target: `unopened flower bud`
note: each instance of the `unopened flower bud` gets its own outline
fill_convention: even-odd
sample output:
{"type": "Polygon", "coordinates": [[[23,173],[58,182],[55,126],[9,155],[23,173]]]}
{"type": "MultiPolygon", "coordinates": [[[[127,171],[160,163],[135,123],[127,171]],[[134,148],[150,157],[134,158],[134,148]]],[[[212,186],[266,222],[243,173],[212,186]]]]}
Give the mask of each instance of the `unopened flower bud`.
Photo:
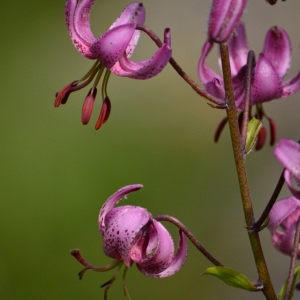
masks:
{"type": "Polygon", "coordinates": [[[213,0],[209,21],[208,28],[208,38],[214,42],[218,43],[222,43],[227,41],[230,37],[236,26],[239,22],[244,10],[246,4],[246,0],[213,0]]]}

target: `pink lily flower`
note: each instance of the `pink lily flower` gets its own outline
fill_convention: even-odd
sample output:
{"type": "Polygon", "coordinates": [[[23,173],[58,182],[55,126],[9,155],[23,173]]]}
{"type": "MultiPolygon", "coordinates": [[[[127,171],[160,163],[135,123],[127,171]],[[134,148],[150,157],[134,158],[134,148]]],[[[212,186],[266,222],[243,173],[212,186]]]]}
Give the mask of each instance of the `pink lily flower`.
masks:
{"type": "MultiPolygon", "coordinates": [[[[296,229],[296,225],[300,214],[300,201],[294,197],[290,197],[275,203],[269,215],[270,219],[268,226],[272,236],[272,242],[275,248],[279,251],[290,256],[292,255],[293,249],[294,238],[296,229]]],[[[300,260],[300,252],[299,250],[297,256],[300,260]]]]}
{"type": "MultiPolygon", "coordinates": [[[[255,117],[261,120],[265,117],[269,120],[271,135],[271,145],[275,140],[275,123],[265,113],[262,107],[262,103],[276,99],[285,98],[297,92],[300,88],[300,72],[294,77],[288,80],[282,81],[289,69],[292,55],[291,48],[291,43],[287,33],[282,28],[274,27],[267,32],[263,52],[259,55],[251,80],[250,103],[251,107],[255,105],[257,110],[255,117]]],[[[245,28],[242,22],[236,28],[234,33],[228,41],[229,54],[230,58],[232,79],[237,110],[242,113],[244,110],[245,88],[247,56],[249,51],[247,43],[245,28]]],[[[206,60],[214,45],[212,41],[208,40],[204,44],[198,66],[198,74],[207,91],[216,97],[223,98],[225,97],[223,78],[215,72],[207,65],[206,60]]],[[[223,120],[217,132],[218,137],[225,123],[223,120]]],[[[265,128],[262,126],[263,134],[260,136],[265,140],[265,128]]],[[[259,141],[258,145],[262,145],[265,141],[259,141]]]]}
{"type": "Polygon", "coordinates": [[[85,87],[95,78],[93,86],[88,93],[82,108],[82,123],[87,124],[90,119],[97,91],[97,86],[103,74],[103,80],[101,92],[103,102],[99,117],[95,127],[99,129],[102,124],[106,122],[109,116],[111,106],[107,91],[108,80],[111,72],[119,76],[128,77],[134,79],[149,79],[160,73],[169,61],[172,52],[171,47],[170,30],[166,29],[164,35],[164,42],[160,48],[156,51],[152,58],[142,61],[137,62],[129,60],[138,42],[141,31],[137,28],[144,25],[145,17],[145,10],[142,3],[134,2],[128,5],[124,10],[120,16],[105,33],[98,38],[95,38],[91,31],[90,24],[90,12],[95,0],[67,0],[65,8],[65,17],[71,40],[78,51],[85,57],[96,61],[90,71],[79,80],[76,80],[65,86],[61,91],[56,94],[56,99],[54,105],[56,108],[61,104],[65,104],[70,94],[71,93],[85,87]]]}
{"type": "MultiPolygon", "coordinates": [[[[266,102],[274,99],[285,98],[297,92],[300,88],[300,72],[293,78],[283,82],[283,79],[289,70],[292,53],[290,40],[287,33],[282,28],[274,27],[267,32],[264,48],[257,61],[253,75],[250,96],[250,105],[266,102]]],[[[235,94],[237,110],[243,111],[244,107],[245,68],[247,61],[248,49],[244,24],[240,23],[237,27],[235,32],[229,40],[228,43],[232,74],[232,78],[235,94]]],[[[212,41],[208,41],[204,44],[198,66],[198,75],[208,91],[215,96],[225,98],[223,78],[215,72],[206,64],[206,59],[213,47],[212,41]]]]}
{"type": "Polygon", "coordinates": [[[187,254],[187,246],[185,236],[182,231],[179,231],[179,244],[176,255],[173,239],[164,226],[153,218],[151,214],[144,208],[137,206],[132,206],[128,205],[116,207],[115,206],[120,200],[128,194],[141,188],[142,184],[135,184],[126,186],[120,189],[107,199],[100,211],[98,220],[99,228],[103,241],[103,249],[105,254],[109,257],[113,258],[115,262],[105,267],[96,267],[86,262],[79,253],[79,249],[71,252],[74,257],[86,267],[79,273],[81,279],[86,270],[91,269],[98,271],[106,271],[122,264],[126,266],[125,271],[135,263],[140,272],[151,277],[161,278],[170,276],[179,271],[185,261],[187,254]]]}
{"type": "Polygon", "coordinates": [[[299,187],[300,183],[300,144],[292,140],[282,139],[276,146],[274,150],[274,154],[278,160],[283,166],[285,168],[284,175],[285,180],[293,196],[300,199],[300,191],[299,187]],[[293,186],[293,180],[298,185],[298,189],[293,186]]]}

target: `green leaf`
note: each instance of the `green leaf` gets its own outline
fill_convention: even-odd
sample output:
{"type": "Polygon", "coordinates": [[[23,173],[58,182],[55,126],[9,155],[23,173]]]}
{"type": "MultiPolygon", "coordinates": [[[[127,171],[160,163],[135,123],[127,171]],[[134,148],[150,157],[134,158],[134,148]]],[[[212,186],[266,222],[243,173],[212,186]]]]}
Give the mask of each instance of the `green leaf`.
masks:
{"type": "Polygon", "coordinates": [[[257,119],[253,117],[248,123],[247,128],[247,133],[245,149],[245,154],[249,154],[252,150],[255,145],[257,138],[257,137],[262,126],[262,123],[257,119]]]}
{"type": "MultiPolygon", "coordinates": [[[[293,296],[294,291],[298,276],[299,276],[300,272],[300,266],[296,267],[294,272],[292,284],[291,289],[291,291],[288,299],[291,300],[293,296]]],[[[286,290],[288,279],[286,279],[283,285],[279,294],[279,296],[278,300],[283,300],[286,292],[286,290]]]]}
{"type": "Polygon", "coordinates": [[[249,291],[257,291],[260,289],[259,288],[255,286],[253,282],[252,282],[244,275],[233,269],[225,267],[221,267],[217,266],[218,267],[211,267],[206,269],[204,273],[204,275],[212,275],[220,279],[226,284],[233,287],[243,289],[249,291]]]}

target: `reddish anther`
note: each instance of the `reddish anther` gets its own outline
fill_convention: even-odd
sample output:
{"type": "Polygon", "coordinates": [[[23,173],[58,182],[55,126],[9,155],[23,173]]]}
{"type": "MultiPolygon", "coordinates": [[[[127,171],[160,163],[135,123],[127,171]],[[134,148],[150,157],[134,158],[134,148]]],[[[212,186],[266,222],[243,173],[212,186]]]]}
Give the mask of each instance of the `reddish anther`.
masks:
{"type": "Polygon", "coordinates": [[[104,101],[103,101],[99,117],[95,126],[95,129],[98,130],[108,119],[110,114],[111,108],[111,103],[108,97],[105,97],[104,101]]]}
{"type": "Polygon", "coordinates": [[[82,124],[84,125],[88,124],[89,121],[91,116],[95,99],[97,93],[97,89],[96,88],[92,88],[89,92],[84,102],[82,109],[82,124]]]}

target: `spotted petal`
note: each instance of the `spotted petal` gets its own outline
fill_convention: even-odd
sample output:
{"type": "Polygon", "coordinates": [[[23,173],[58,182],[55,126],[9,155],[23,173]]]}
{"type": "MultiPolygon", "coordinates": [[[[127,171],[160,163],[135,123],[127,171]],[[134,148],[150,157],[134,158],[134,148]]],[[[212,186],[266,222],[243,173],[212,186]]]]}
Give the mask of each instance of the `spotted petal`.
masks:
{"type": "Polygon", "coordinates": [[[104,253],[108,256],[119,260],[124,262],[127,267],[131,266],[133,262],[129,254],[131,250],[133,245],[138,237],[141,231],[143,231],[143,227],[147,225],[151,218],[151,214],[145,209],[141,207],[135,206],[131,206],[127,205],[114,208],[107,213],[105,217],[105,229],[102,234],[103,242],[103,247],[104,253]]]}
{"type": "Polygon", "coordinates": [[[166,28],[164,36],[164,42],[160,48],[156,51],[152,58],[142,61],[136,62],[129,60],[128,56],[124,53],[116,63],[110,70],[115,74],[119,76],[127,77],[135,79],[148,79],[153,77],[159,73],[166,65],[170,59],[172,54],[171,43],[170,30],[166,28]]]}
{"type": "Polygon", "coordinates": [[[142,268],[142,266],[138,264],[137,265],[137,266],[142,273],[146,275],[151,277],[162,278],[171,276],[181,269],[185,261],[187,254],[187,246],[185,236],[183,232],[179,231],[179,235],[180,237],[178,249],[176,254],[172,259],[171,263],[170,264],[166,269],[159,273],[151,272],[147,272],[146,268],[142,268]]]}
{"type": "Polygon", "coordinates": [[[95,40],[96,40],[92,33],[90,29],[90,21],[89,23],[90,16],[90,12],[91,8],[95,2],[95,0],[82,0],[79,4],[77,0],[67,0],[65,8],[65,18],[67,26],[71,40],[76,48],[81,54],[87,58],[91,59],[95,59],[94,54],[90,52],[90,47],[95,40]]]}
{"type": "Polygon", "coordinates": [[[125,52],[128,45],[132,38],[135,31],[135,23],[127,23],[129,24],[124,24],[117,27],[111,29],[105,33],[98,39],[93,44],[90,49],[93,54],[107,69],[111,69],[114,65],[121,57],[125,52]]]}
{"type": "Polygon", "coordinates": [[[281,79],[286,75],[286,74],[290,67],[292,55],[292,49],[290,40],[288,35],[285,30],[282,29],[275,26],[268,31],[265,38],[265,42],[263,52],[265,56],[272,64],[276,70],[281,79]]]}
{"type": "Polygon", "coordinates": [[[259,56],[255,69],[253,83],[251,87],[251,105],[272,100],[272,99],[281,98],[283,91],[281,78],[279,77],[278,73],[272,63],[262,52],[259,56]]]}
{"type": "MultiPolygon", "coordinates": [[[[115,28],[121,25],[127,24],[129,23],[133,23],[136,25],[143,25],[145,21],[145,8],[144,8],[142,3],[137,2],[133,2],[128,5],[124,10],[120,16],[112,25],[109,29],[115,28]]],[[[130,57],[136,46],[141,33],[141,31],[139,30],[135,30],[134,34],[133,34],[131,39],[126,50],[127,57],[130,57]]]]}
{"type": "Polygon", "coordinates": [[[129,185],[124,187],[120,189],[107,199],[101,208],[99,214],[98,222],[99,224],[99,228],[102,235],[104,234],[105,226],[105,218],[107,213],[114,208],[115,205],[124,197],[128,194],[134,191],[138,190],[144,186],[140,184],[132,184],[134,185],[129,185]]]}

